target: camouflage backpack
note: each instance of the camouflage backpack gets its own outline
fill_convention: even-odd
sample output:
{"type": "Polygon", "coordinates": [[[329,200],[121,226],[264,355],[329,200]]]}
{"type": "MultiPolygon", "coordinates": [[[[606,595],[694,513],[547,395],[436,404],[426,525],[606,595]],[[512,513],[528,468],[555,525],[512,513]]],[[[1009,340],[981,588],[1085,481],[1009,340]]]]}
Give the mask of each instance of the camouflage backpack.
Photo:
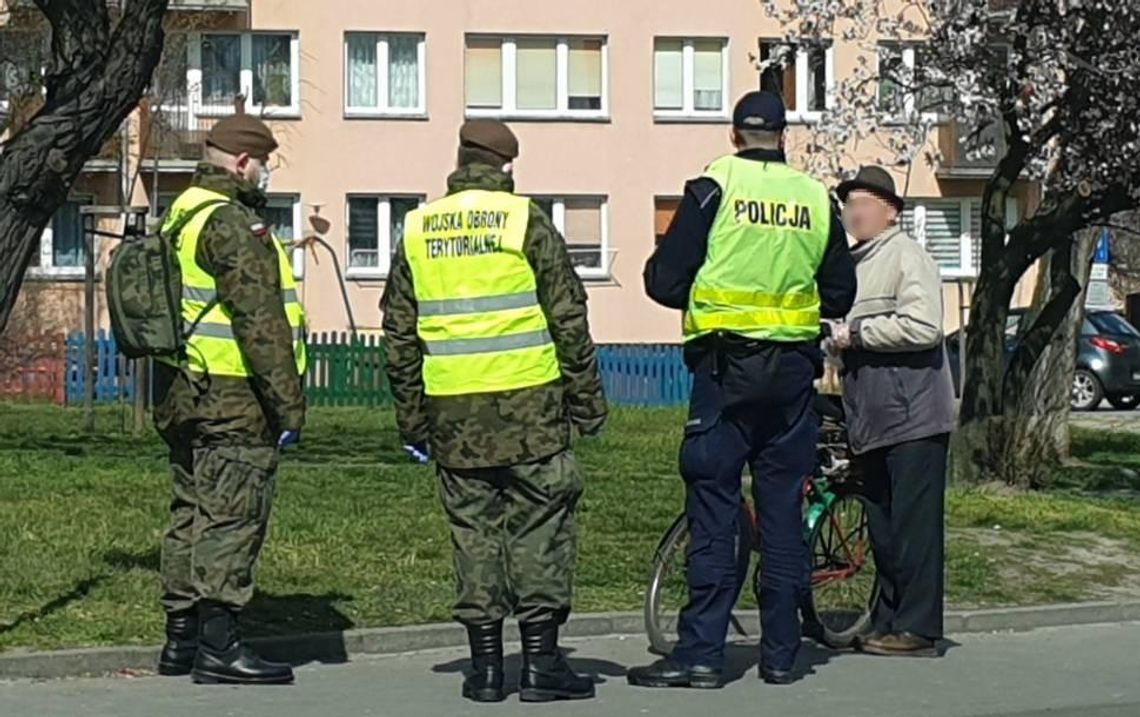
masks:
{"type": "MultiPolygon", "coordinates": [[[[182,281],[176,243],[182,230],[201,211],[227,203],[220,200],[211,200],[193,208],[167,230],[158,230],[136,239],[125,240],[112,254],[106,280],[106,298],[113,333],[120,351],[130,358],[155,357],[182,360],[189,331],[184,331],[181,305],[182,281]]],[[[202,316],[214,307],[212,303],[203,309],[202,316]]]]}

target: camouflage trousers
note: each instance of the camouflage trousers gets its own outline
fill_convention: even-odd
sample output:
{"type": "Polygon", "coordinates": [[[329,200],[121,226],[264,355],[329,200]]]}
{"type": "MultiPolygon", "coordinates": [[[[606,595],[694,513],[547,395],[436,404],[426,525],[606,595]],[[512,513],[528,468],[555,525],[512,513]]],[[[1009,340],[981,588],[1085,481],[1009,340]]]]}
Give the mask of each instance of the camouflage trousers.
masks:
{"type": "Polygon", "coordinates": [[[189,609],[199,600],[210,600],[241,608],[252,599],[254,567],[266,536],[274,490],[278,453],[275,448],[266,446],[211,446],[193,448],[188,441],[182,444],[170,443],[173,486],[170,524],[163,541],[161,567],[164,591],[162,602],[167,612],[189,609]]]}
{"type": "Polygon", "coordinates": [[[521,622],[564,621],[570,610],[576,549],[575,509],[585,483],[572,452],[567,450],[541,461],[502,468],[464,469],[438,468],[441,497],[451,528],[457,589],[454,617],[463,624],[478,624],[500,620],[512,614],[521,622]]]}

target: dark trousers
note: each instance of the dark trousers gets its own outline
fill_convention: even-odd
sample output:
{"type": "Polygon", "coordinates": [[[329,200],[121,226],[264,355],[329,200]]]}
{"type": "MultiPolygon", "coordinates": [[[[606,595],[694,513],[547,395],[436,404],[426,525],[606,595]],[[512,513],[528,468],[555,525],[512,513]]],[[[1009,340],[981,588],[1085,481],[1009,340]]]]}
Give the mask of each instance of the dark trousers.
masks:
{"type": "Polygon", "coordinates": [[[883,634],[908,632],[930,639],[940,639],[943,635],[944,565],[944,512],[948,434],[869,451],[863,458],[867,496],[870,500],[868,518],[873,550],[881,588],[880,598],[873,611],[873,630],[883,634]]]}
{"type": "Polygon", "coordinates": [[[722,667],[730,615],[747,575],[742,575],[737,562],[742,471],[747,464],[752,472],[754,497],[759,515],[762,549],[759,594],[762,619],[761,663],[774,669],[791,669],[802,637],[798,609],[810,586],[810,562],[802,525],[803,484],[815,465],[818,421],[812,409],[814,365],[801,354],[789,352],[777,359],[777,370],[746,404],[728,408],[720,382],[707,366],[696,369],[689,416],[680,457],[681,474],[686,484],[686,511],[691,535],[687,574],[690,598],[678,621],[679,640],[672,657],[683,664],[722,667]]]}

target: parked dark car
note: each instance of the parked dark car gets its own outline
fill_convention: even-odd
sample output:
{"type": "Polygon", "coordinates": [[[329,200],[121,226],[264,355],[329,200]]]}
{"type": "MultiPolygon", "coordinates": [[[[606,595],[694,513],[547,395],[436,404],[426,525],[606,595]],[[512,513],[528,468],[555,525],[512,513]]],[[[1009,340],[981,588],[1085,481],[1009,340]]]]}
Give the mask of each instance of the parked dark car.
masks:
{"type": "MultiPolygon", "coordinates": [[[[1075,411],[1095,410],[1106,398],[1113,407],[1119,410],[1131,410],[1140,405],[1140,332],[1119,313],[1109,310],[1088,310],[1077,343],[1077,360],[1072,389],[1072,406],[1075,411]]],[[[959,346],[959,331],[947,336],[946,341],[956,393],[961,394],[959,346]]],[[[1016,345],[1016,335],[1024,310],[1011,310],[1006,329],[1006,358],[1011,357],[1016,345]]]]}

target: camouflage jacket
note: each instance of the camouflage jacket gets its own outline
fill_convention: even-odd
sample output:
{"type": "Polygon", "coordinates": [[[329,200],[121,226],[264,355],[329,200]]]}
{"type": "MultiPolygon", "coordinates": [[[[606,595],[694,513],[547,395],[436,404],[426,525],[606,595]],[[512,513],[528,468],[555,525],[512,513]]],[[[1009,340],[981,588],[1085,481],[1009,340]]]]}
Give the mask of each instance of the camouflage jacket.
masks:
{"type": "Polygon", "coordinates": [[[197,263],[216,280],[219,302],[229,314],[236,339],[253,373],[249,379],[213,376],[202,386],[193,386],[180,371],[155,363],[156,423],[164,436],[176,432],[198,444],[274,444],[281,430],[302,428],[305,412],[305,399],[295,363],[292,335],[282,301],[279,258],[271,236],[256,213],[267,203],[264,193],[229,172],[207,164],[199,164],[192,185],[227,195],[236,203],[215,209],[202,229],[196,252],[197,263]]]}
{"type": "MultiPolygon", "coordinates": [[[[449,468],[475,468],[513,465],[541,460],[569,447],[571,424],[587,435],[599,431],[606,420],[607,408],[587,317],[587,294],[570,260],[565,242],[544,212],[532,202],[523,250],[536,275],[538,300],[545,312],[561,366],[562,380],[542,386],[497,393],[447,397],[425,397],[422,376],[422,348],[417,333],[417,309],[412,274],[401,246],[398,250],[381,304],[386,342],[388,372],[396,402],[398,427],[405,442],[429,442],[437,462],[449,468]]],[[[474,189],[514,192],[512,177],[490,166],[474,165],[459,169],[448,178],[449,194],[474,189]]]]}

